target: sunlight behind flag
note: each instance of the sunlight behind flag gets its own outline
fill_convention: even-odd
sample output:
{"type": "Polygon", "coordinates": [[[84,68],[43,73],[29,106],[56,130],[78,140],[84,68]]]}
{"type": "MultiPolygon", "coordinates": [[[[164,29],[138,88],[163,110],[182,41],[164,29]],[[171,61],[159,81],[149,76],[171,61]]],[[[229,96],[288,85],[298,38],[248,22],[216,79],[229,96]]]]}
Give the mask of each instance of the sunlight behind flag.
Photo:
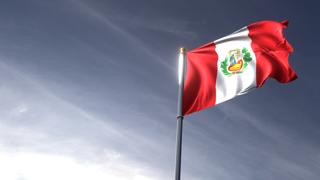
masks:
{"type": "Polygon", "coordinates": [[[183,68],[184,70],[183,66],[184,68],[184,55],[185,49],[183,48],[180,49],[178,64],[178,81],[179,85],[180,85],[183,79],[183,75],[184,71],[183,68]]]}

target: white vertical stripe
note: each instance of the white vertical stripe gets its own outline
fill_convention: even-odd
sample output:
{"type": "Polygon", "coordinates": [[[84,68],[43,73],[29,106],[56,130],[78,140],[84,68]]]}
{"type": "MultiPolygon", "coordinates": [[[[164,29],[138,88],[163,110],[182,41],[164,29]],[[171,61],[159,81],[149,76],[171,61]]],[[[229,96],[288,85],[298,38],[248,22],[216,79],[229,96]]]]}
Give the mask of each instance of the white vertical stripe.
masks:
{"type": "MultiPolygon", "coordinates": [[[[254,53],[251,47],[251,40],[248,35],[250,31],[245,27],[227,36],[217,40],[214,42],[216,45],[216,51],[218,55],[217,68],[216,93],[216,104],[226,101],[238,95],[244,94],[256,86],[256,58],[254,53]],[[228,55],[230,50],[238,49],[242,50],[243,48],[247,48],[248,52],[250,52],[251,57],[252,61],[248,62],[246,68],[244,68],[242,73],[227,75],[224,74],[221,67],[221,62],[225,60],[228,55]]],[[[228,65],[230,65],[229,60],[228,61],[228,65]]]]}

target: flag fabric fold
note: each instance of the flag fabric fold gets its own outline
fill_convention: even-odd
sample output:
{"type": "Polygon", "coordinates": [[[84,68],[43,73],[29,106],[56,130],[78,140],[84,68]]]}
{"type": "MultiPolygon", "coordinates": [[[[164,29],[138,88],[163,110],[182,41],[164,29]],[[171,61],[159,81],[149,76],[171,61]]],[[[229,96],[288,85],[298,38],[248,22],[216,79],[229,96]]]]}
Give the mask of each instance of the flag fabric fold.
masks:
{"type": "Polygon", "coordinates": [[[293,52],[293,48],[283,35],[283,29],[288,26],[288,21],[279,22],[271,21],[260,21],[245,27],[229,35],[195,49],[187,52],[187,70],[185,75],[185,79],[183,97],[183,115],[187,115],[218,104],[245,93],[257,87],[261,87],[268,78],[271,77],[282,83],[287,83],[297,78],[296,74],[289,64],[288,59],[289,54],[293,52]]]}

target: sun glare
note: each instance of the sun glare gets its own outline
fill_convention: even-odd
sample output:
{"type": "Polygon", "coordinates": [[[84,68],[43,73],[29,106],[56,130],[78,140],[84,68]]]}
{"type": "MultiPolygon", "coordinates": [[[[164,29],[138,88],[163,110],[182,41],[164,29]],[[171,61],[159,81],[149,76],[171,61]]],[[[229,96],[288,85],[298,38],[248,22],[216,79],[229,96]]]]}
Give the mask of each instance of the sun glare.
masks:
{"type": "Polygon", "coordinates": [[[184,61],[184,58],[183,60],[184,56],[184,55],[180,53],[179,55],[178,66],[178,82],[180,85],[182,80],[183,76],[182,78],[183,74],[183,67],[184,63],[183,65],[184,61]]]}
{"type": "Polygon", "coordinates": [[[30,153],[6,153],[0,152],[0,167],[1,171],[0,175],[0,179],[7,180],[16,180],[20,179],[27,180],[73,180],[129,180],[151,180],[152,178],[147,177],[143,175],[135,168],[130,167],[126,165],[120,165],[120,166],[116,163],[109,163],[106,165],[97,164],[78,161],[70,157],[46,154],[30,153]]]}

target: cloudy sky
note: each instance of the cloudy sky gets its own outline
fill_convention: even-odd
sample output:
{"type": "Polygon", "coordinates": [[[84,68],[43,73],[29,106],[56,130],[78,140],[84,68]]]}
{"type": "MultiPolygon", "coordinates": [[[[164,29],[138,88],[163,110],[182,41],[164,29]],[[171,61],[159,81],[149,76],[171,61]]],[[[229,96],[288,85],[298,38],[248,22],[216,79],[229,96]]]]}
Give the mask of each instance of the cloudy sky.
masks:
{"type": "Polygon", "coordinates": [[[226,35],[248,24],[261,20],[290,20],[289,27],[286,31],[286,36],[295,48],[295,52],[290,56],[290,62],[300,78],[288,85],[280,84],[270,78],[262,88],[214,107],[189,116],[185,119],[182,166],[182,179],[187,180],[275,180],[317,180],[320,175],[320,132],[319,103],[320,99],[319,70],[319,22],[318,4],[305,1],[290,1],[272,0],[260,1],[246,0],[238,1],[224,0],[208,1],[120,0],[30,0],[26,1],[14,0],[1,0],[0,7],[0,180],[7,180],[103,180],[165,180],[173,179],[175,162],[175,145],[177,86],[177,53],[180,46],[190,49],[226,35]]]}

